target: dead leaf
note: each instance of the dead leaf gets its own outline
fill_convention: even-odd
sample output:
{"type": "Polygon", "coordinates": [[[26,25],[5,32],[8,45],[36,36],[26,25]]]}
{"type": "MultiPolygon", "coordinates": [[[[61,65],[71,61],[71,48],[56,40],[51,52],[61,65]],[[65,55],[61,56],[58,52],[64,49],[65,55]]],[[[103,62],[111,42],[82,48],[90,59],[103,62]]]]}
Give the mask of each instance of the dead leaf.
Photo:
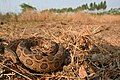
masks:
{"type": "Polygon", "coordinates": [[[85,78],[87,75],[87,73],[83,65],[81,65],[79,69],[79,74],[80,78],[85,78]]]}

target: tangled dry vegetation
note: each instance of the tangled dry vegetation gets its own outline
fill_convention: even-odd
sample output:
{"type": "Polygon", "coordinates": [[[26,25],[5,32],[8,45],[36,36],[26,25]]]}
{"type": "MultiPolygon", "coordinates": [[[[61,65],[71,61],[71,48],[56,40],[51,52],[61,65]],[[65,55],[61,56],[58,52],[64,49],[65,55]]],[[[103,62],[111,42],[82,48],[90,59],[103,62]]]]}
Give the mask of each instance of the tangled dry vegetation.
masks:
{"type": "Polygon", "coordinates": [[[6,40],[7,40],[6,45],[12,40],[24,38],[34,37],[32,36],[38,37],[38,36],[47,38],[58,43],[62,44],[65,48],[70,50],[71,56],[71,62],[68,66],[64,66],[62,71],[50,74],[41,74],[31,73],[28,71],[24,69],[19,66],[17,66],[10,62],[9,66],[3,65],[5,64],[0,63],[1,67],[0,72],[0,77],[1,79],[10,80],[14,80],[12,79],[19,80],[48,80],[99,80],[120,80],[120,16],[118,15],[93,15],[81,13],[62,13],[58,14],[46,12],[38,13],[40,12],[33,12],[29,13],[24,13],[17,16],[17,20],[12,19],[11,21],[7,22],[4,23],[0,25],[0,37],[6,40]]]}

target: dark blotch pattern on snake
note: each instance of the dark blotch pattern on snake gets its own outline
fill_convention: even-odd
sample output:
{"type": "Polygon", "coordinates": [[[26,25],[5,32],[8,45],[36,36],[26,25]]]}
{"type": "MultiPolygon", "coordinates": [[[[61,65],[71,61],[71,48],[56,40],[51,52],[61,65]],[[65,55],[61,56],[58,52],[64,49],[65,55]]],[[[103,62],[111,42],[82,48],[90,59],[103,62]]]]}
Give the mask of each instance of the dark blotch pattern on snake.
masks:
{"type": "Polygon", "coordinates": [[[41,37],[31,37],[33,38],[24,39],[16,40],[16,42],[12,42],[9,46],[7,50],[7,52],[11,51],[14,55],[14,58],[12,59],[20,59],[18,60],[28,68],[34,71],[42,73],[46,73],[56,71],[61,69],[64,65],[68,65],[70,62],[70,55],[69,53],[64,47],[57,43],[45,38],[41,37]],[[11,44],[14,47],[10,47],[11,44]]]}

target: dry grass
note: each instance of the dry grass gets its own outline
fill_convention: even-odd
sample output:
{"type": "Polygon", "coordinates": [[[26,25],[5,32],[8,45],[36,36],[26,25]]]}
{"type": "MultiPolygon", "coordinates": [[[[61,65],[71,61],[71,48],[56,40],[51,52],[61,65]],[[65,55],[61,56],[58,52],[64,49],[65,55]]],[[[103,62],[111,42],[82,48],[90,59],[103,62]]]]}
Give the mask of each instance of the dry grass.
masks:
{"type": "MultiPolygon", "coordinates": [[[[71,62],[68,66],[64,66],[64,67],[63,71],[51,74],[52,75],[48,74],[42,75],[44,74],[39,74],[40,76],[35,76],[36,74],[32,74],[28,72],[24,71],[30,75],[26,75],[22,74],[22,77],[20,77],[21,73],[18,72],[18,73],[13,70],[12,69],[12,73],[14,72],[15,74],[7,75],[8,73],[7,73],[3,76],[8,75],[9,79],[15,78],[19,78],[19,77],[24,80],[30,78],[34,76],[35,80],[82,80],[86,80],[81,78],[79,74],[80,74],[79,70],[82,64],[84,67],[86,72],[88,72],[86,76],[85,76],[88,80],[90,79],[94,79],[98,80],[100,79],[105,80],[118,78],[119,80],[120,62],[120,17],[119,15],[113,16],[115,15],[93,15],[81,13],[80,12],[74,13],[64,13],[58,14],[47,12],[41,12],[43,13],[37,12],[26,12],[21,14],[18,17],[18,22],[13,22],[5,23],[4,25],[0,25],[0,32],[1,32],[0,36],[9,41],[21,38],[26,38],[30,37],[35,36],[35,37],[40,36],[51,39],[52,40],[63,45],[65,48],[70,49],[71,57],[71,62]],[[87,45],[89,49],[87,50],[83,50],[79,47],[82,43],[83,45],[82,36],[86,38],[88,43],[87,44],[87,45]],[[17,74],[19,74],[17,77],[16,73],[17,74]],[[93,46],[96,45],[96,47],[93,46]]],[[[20,71],[25,69],[19,67],[20,71]]]]}

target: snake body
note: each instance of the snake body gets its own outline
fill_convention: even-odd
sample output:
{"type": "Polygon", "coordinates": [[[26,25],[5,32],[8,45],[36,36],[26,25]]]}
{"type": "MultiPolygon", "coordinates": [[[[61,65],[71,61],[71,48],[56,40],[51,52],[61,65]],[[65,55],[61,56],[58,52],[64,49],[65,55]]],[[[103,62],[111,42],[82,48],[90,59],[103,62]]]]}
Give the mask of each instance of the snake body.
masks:
{"type": "Polygon", "coordinates": [[[67,63],[67,61],[70,56],[69,57],[69,52],[66,52],[66,49],[62,46],[59,44],[48,39],[47,39],[40,37],[32,37],[34,38],[24,39],[17,40],[15,41],[10,43],[6,49],[5,53],[7,57],[9,56],[10,58],[11,53],[15,55],[12,55],[11,57],[14,62],[17,62],[17,59],[28,68],[37,72],[44,73],[46,73],[56,71],[60,69],[65,65],[67,65],[71,62],[69,60],[67,63]]]}

